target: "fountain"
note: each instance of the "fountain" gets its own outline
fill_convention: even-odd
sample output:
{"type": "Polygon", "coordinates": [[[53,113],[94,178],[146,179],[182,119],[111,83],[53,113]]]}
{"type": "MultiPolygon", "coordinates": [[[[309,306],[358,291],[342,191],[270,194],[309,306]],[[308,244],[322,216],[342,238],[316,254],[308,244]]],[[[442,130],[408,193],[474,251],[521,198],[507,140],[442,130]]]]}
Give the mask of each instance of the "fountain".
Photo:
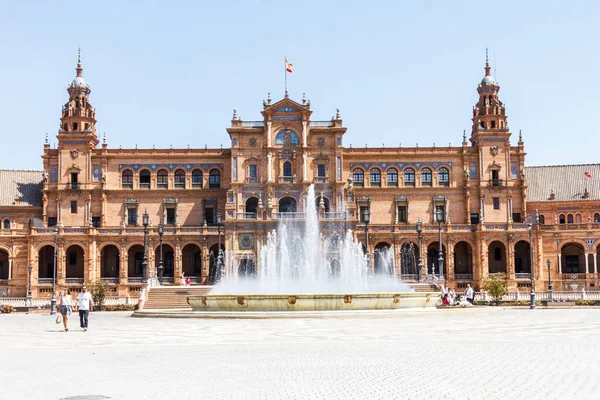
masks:
{"type": "MultiPolygon", "coordinates": [[[[305,203],[305,213],[281,213],[279,227],[268,235],[266,243],[259,247],[257,275],[247,273],[246,263],[241,274],[236,273],[242,268],[233,268],[233,257],[226,257],[226,263],[220,262],[218,270],[221,279],[209,295],[188,297],[188,302],[195,311],[264,311],[393,309],[397,308],[434,306],[437,301],[437,293],[414,292],[412,288],[397,279],[397,270],[395,266],[392,247],[375,250],[374,269],[370,269],[370,261],[363,251],[362,244],[355,239],[351,229],[344,233],[332,232],[328,237],[320,227],[319,217],[315,202],[315,191],[311,184],[305,203]]],[[[411,263],[415,265],[414,251],[411,259],[406,248],[402,250],[402,268],[411,263]]]]}

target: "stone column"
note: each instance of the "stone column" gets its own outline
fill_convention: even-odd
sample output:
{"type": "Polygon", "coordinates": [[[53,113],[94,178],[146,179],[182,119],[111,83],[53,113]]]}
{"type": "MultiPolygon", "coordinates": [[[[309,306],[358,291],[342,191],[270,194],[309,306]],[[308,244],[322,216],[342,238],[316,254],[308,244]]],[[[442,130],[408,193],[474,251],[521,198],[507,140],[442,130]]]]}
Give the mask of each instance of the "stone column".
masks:
{"type": "Polygon", "coordinates": [[[510,285],[511,282],[515,282],[516,276],[515,276],[514,253],[514,240],[510,239],[509,241],[508,239],[507,254],[507,278],[510,285]]]}
{"type": "Polygon", "coordinates": [[[561,254],[559,251],[558,256],[558,270],[559,274],[562,274],[561,256],[561,254]]]}
{"type": "Polygon", "coordinates": [[[307,147],[307,121],[303,121],[302,124],[302,135],[303,147],[307,147]]]}
{"type": "Polygon", "coordinates": [[[202,259],[201,272],[202,280],[202,284],[206,284],[209,282],[208,281],[210,262],[208,243],[206,239],[202,241],[201,249],[202,259]]]}
{"type": "Polygon", "coordinates": [[[182,271],[182,264],[181,262],[182,258],[181,239],[177,238],[175,243],[174,256],[174,283],[178,284],[182,271]]]}
{"type": "Polygon", "coordinates": [[[122,244],[120,248],[120,258],[119,275],[119,279],[120,285],[127,285],[128,283],[128,253],[125,244],[122,244]]]}
{"type": "Polygon", "coordinates": [[[587,274],[589,271],[589,254],[584,252],[585,260],[585,273],[587,274]]]}
{"type": "Polygon", "coordinates": [[[267,165],[268,172],[267,170],[268,176],[268,182],[272,182],[272,156],[273,155],[269,154],[267,155],[268,167],[267,165]]]}
{"type": "Polygon", "coordinates": [[[272,123],[271,121],[267,121],[267,147],[269,147],[273,144],[271,142],[272,130],[272,123]]]}
{"type": "Polygon", "coordinates": [[[454,282],[454,244],[449,241],[447,243],[446,263],[446,275],[447,282],[449,281],[454,282]]]}
{"type": "Polygon", "coordinates": [[[597,253],[593,253],[594,264],[593,269],[593,273],[596,274],[598,269],[597,266],[597,253]]]}
{"type": "Polygon", "coordinates": [[[12,280],[12,275],[13,263],[13,259],[12,255],[9,259],[8,274],[8,280],[12,280]]]}
{"type": "Polygon", "coordinates": [[[302,155],[303,159],[303,181],[306,182],[308,181],[307,176],[307,154],[304,154],[302,155]]]}

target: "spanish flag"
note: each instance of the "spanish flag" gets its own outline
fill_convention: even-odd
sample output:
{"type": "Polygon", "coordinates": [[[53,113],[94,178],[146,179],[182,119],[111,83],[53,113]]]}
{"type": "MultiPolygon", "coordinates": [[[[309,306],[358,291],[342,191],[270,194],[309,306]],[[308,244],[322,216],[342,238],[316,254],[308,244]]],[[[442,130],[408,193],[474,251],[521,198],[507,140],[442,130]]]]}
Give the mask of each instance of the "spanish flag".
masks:
{"type": "Polygon", "coordinates": [[[289,62],[288,61],[286,58],[285,63],[285,67],[287,72],[292,73],[293,71],[293,64],[289,62]]]}

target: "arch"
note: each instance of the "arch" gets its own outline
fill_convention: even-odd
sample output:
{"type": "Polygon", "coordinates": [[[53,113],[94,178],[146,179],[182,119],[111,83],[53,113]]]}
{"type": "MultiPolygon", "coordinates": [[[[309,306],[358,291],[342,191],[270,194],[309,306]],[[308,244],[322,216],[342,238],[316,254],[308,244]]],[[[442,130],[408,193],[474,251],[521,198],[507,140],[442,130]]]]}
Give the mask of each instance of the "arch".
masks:
{"type": "Polygon", "coordinates": [[[359,186],[363,186],[364,184],[364,171],[360,168],[355,168],[353,171],[353,181],[355,185],[359,186]]]}
{"type": "Polygon", "coordinates": [[[147,169],[142,169],[139,173],[139,184],[140,188],[150,189],[151,177],[151,172],[147,169]]]}
{"type": "Polygon", "coordinates": [[[449,171],[447,168],[443,167],[438,169],[438,182],[439,186],[449,186],[449,171]]]}
{"type": "Polygon", "coordinates": [[[332,279],[337,279],[340,277],[341,273],[341,266],[340,261],[336,258],[334,258],[330,260],[329,265],[329,278],[332,279]]]}
{"type": "Polygon", "coordinates": [[[39,249],[38,254],[38,278],[47,278],[45,279],[53,278],[55,266],[54,253],[54,245],[45,245],[39,249]]]}
{"type": "Polygon", "coordinates": [[[567,217],[567,224],[573,224],[574,222],[573,216],[572,214],[568,214],[567,217]]]}
{"type": "Polygon", "coordinates": [[[293,175],[292,163],[289,161],[285,161],[283,164],[283,176],[286,177],[292,177],[293,175]]]}
{"type": "Polygon", "coordinates": [[[421,171],[421,185],[424,186],[432,186],[432,170],[427,167],[423,167],[421,171]]]}
{"type": "Polygon", "coordinates": [[[404,185],[407,186],[414,186],[415,184],[415,171],[414,169],[409,167],[410,168],[406,168],[403,172],[404,180],[404,185]]]}
{"type": "Polygon", "coordinates": [[[209,269],[208,284],[213,285],[220,281],[224,274],[225,264],[225,249],[224,244],[221,244],[221,251],[219,252],[218,244],[215,244],[210,247],[209,252],[209,269]]]}
{"type": "Polygon", "coordinates": [[[120,252],[117,246],[109,244],[100,249],[101,257],[101,265],[100,274],[101,278],[119,278],[120,262],[120,252]]]}
{"type": "Polygon", "coordinates": [[[192,172],[192,188],[202,188],[203,184],[203,174],[202,170],[198,169],[194,169],[192,172]]]}
{"type": "Polygon", "coordinates": [[[370,186],[381,186],[381,170],[378,168],[372,168],[370,171],[370,186]]]}
{"type": "Polygon", "coordinates": [[[82,247],[78,245],[70,245],[65,252],[65,263],[66,261],[65,276],[67,278],[84,278],[84,266],[85,262],[84,255],[84,251],[82,247]]]}
{"type": "MultiPolygon", "coordinates": [[[[329,199],[326,196],[322,196],[324,208],[324,212],[330,212],[330,203],[329,199]]],[[[320,195],[315,197],[315,205],[317,212],[320,212],[321,209],[320,208],[321,197],[320,195]]]]}
{"type": "Polygon", "coordinates": [[[201,277],[202,273],[201,256],[201,250],[199,246],[195,244],[191,243],[183,247],[182,252],[182,271],[186,276],[195,277],[201,277]]]}
{"type": "Polygon", "coordinates": [[[2,226],[4,230],[9,230],[10,228],[10,220],[7,218],[3,220],[2,226]]]}
{"type": "Polygon", "coordinates": [[[374,265],[374,275],[392,275],[394,271],[393,250],[389,243],[383,242],[379,242],[375,247],[373,255],[374,265]]]}
{"type": "Polygon", "coordinates": [[[580,213],[577,213],[575,216],[575,223],[579,223],[578,224],[582,223],[582,218],[580,213]]]}
{"type": "Polygon", "coordinates": [[[542,225],[546,224],[545,223],[545,216],[543,215],[539,215],[539,223],[542,225]]]}
{"type": "Polygon", "coordinates": [[[174,186],[177,188],[185,188],[186,178],[186,172],[182,169],[176,169],[174,173],[174,186]]]}
{"type": "Polygon", "coordinates": [[[221,187],[221,175],[219,170],[217,169],[211,169],[209,172],[209,188],[211,189],[215,188],[217,189],[221,187]]]}
{"type": "MultiPolygon", "coordinates": [[[[172,246],[163,242],[162,246],[163,266],[162,278],[168,278],[167,281],[169,281],[174,278],[174,251],[172,246]]],[[[159,275],[160,255],[160,242],[155,251],[155,258],[154,256],[155,263],[155,267],[157,272],[157,276],[159,275]]]]}
{"type": "Polygon", "coordinates": [[[253,196],[247,199],[245,205],[245,212],[248,213],[252,213],[256,214],[258,206],[259,200],[257,197],[253,196]]]}
{"type": "Polygon", "coordinates": [[[427,273],[437,275],[441,274],[445,275],[446,273],[447,259],[446,254],[446,249],[444,245],[442,245],[442,254],[444,261],[442,265],[442,271],[440,271],[439,258],[439,242],[433,242],[428,245],[427,250],[427,273]]]}
{"type": "Polygon", "coordinates": [[[530,244],[524,240],[520,240],[515,244],[514,249],[514,263],[515,273],[531,273],[531,260],[529,254],[530,248],[530,244]]]}
{"type": "Polygon", "coordinates": [[[418,271],[419,263],[419,249],[418,245],[410,241],[403,244],[400,249],[400,254],[401,276],[405,276],[409,275],[415,278],[420,272],[418,271]]]}
{"type": "Polygon", "coordinates": [[[168,187],[168,171],[164,169],[162,169],[157,172],[157,187],[159,188],[163,188],[167,189],[168,187]]]}
{"type": "Polygon", "coordinates": [[[585,247],[581,243],[569,242],[562,245],[560,251],[562,271],[564,273],[585,273],[585,247]]]}
{"type": "Polygon", "coordinates": [[[386,179],[387,183],[387,186],[398,186],[398,172],[396,168],[389,168],[387,171],[387,175],[386,179]]]}
{"type": "Polygon", "coordinates": [[[488,247],[488,273],[507,273],[507,265],[506,248],[503,242],[497,241],[492,241],[488,247]]]}
{"type": "Polygon", "coordinates": [[[128,252],[128,277],[143,277],[143,270],[144,248],[141,244],[134,244],[129,247],[128,252]]]}
{"type": "Polygon", "coordinates": [[[279,212],[295,212],[297,211],[297,207],[296,200],[292,197],[284,197],[279,200],[279,212]]]}
{"type": "Polygon", "coordinates": [[[460,241],[455,245],[454,250],[454,274],[460,274],[473,275],[473,267],[472,262],[473,258],[472,247],[468,242],[464,241],[460,241]]]}
{"type": "Polygon", "coordinates": [[[133,188],[133,171],[128,169],[122,172],[121,177],[121,182],[122,188],[133,188]]]}
{"type": "Polygon", "coordinates": [[[565,216],[564,214],[560,214],[559,217],[559,223],[561,224],[565,224],[565,216]]]}
{"type": "Polygon", "coordinates": [[[277,145],[292,146],[296,146],[300,143],[298,134],[292,130],[288,129],[283,129],[278,132],[275,138],[275,144],[277,145]]]}
{"type": "Polygon", "coordinates": [[[594,215],[593,219],[594,223],[600,223],[600,213],[594,213],[594,215]]]}
{"type": "Polygon", "coordinates": [[[239,260],[237,274],[239,278],[244,279],[254,278],[256,275],[256,264],[254,258],[243,258],[239,260]]]}
{"type": "Polygon", "coordinates": [[[9,276],[9,270],[10,264],[9,259],[9,255],[7,251],[0,249],[0,280],[7,280],[9,276]]]}

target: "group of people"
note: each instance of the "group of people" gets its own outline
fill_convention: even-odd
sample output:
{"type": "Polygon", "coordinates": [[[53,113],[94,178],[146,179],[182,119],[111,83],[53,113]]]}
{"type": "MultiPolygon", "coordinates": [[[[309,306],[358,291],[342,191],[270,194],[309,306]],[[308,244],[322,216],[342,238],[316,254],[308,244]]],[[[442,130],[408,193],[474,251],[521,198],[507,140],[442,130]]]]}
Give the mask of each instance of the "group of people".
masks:
{"type": "Polygon", "coordinates": [[[474,299],[474,291],[470,284],[467,284],[467,287],[462,296],[458,294],[451,288],[449,288],[442,283],[441,286],[441,301],[443,306],[468,306],[473,305],[474,299]]]}
{"type": "MultiPolygon", "coordinates": [[[[80,322],[80,327],[83,331],[87,331],[88,325],[89,312],[92,310],[93,304],[91,293],[87,292],[86,286],[84,285],[81,292],[77,295],[77,303],[80,322]]],[[[70,288],[65,289],[60,291],[58,296],[59,304],[58,302],[59,311],[62,317],[62,320],[65,332],[68,332],[69,328],[68,327],[70,315],[72,314],[74,304],[74,300],[71,295],[70,288]]],[[[56,323],[60,323],[58,319],[56,323]]]]}
{"type": "Polygon", "coordinates": [[[185,273],[182,273],[180,277],[180,285],[183,286],[190,286],[191,284],[191,278],[189,277],[185,277],[185,273]]]}

